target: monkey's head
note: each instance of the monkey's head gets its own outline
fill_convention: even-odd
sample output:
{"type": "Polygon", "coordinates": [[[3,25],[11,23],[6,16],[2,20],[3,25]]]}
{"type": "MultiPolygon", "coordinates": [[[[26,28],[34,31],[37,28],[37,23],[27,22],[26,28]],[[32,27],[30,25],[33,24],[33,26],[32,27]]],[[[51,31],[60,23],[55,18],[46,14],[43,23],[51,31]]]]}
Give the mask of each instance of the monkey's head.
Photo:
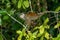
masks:
{"type": "Polygon", "coordinates": [[[26,14],[22,13],[21,12],[20,18],[25,19],[23,20],[27,19],[25,20],[32,20],[30,21],[38,19],[38,17],[39,17],[37,13],[33,12],[28,12],[26,14]]]}
{"type": "MultiPolygon", "coordinates": [[[[30,27],[33,26],[33,28],[36,24],[36,23],[35,19],[36,21],[39,17],[39,15],[37,13],[33,12],[28,12],[24,14],[23,12],[20,16],[20,18],[21,18],[25,20],[25,24],[30,27]]],[[[28,27],[28,29],[29,29],[29,28],[28,27]]]]}

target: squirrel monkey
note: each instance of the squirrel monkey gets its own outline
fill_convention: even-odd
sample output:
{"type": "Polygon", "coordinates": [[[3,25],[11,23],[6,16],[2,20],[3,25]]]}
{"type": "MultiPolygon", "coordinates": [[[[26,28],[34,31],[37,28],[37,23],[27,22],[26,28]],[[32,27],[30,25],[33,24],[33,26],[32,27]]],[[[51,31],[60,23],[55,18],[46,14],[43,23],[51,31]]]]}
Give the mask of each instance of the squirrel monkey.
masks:
{"type": "Polygon", "coordinates": [[[35,20],[36,20],[40,17],[39,16],[37,13],[33,12],[29,12],[25,14],[23,12],[21,16],[20,14],[20,18],[23,18],[25,20],[25,24],[29,27],[27,27],[28,29],[32,26],[36,25],[35,20]]]}

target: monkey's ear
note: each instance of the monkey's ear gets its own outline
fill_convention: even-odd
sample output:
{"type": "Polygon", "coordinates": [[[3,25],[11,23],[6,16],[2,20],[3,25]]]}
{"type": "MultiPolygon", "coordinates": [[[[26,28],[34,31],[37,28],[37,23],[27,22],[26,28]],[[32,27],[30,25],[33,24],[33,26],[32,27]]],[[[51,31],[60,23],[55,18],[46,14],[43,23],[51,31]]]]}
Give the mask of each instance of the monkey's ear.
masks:
{"type": "Polygon", "coordinates": [[[25,20],[25,15],[26,14],[22,13],[19,15],[21,19],[25,20]]]}

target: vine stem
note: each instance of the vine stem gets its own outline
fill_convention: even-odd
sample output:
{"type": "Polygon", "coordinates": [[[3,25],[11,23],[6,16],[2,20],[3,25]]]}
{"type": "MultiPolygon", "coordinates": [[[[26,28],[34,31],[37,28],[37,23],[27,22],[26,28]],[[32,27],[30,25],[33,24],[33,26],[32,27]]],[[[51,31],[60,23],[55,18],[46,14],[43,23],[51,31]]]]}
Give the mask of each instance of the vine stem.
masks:
{"type": "Polygon", "coordinates": [[[42,13],[59,13],[60,11],[59,12],[51,11],[45,11],[42,13]]]}
{"type": "Polygon", "coordinates": [[[21,25],[26,29],[26,26],[16,19],[9,14],[7,12],[8,17],[9,15],[11,19],[12,19],[21,25]]]}

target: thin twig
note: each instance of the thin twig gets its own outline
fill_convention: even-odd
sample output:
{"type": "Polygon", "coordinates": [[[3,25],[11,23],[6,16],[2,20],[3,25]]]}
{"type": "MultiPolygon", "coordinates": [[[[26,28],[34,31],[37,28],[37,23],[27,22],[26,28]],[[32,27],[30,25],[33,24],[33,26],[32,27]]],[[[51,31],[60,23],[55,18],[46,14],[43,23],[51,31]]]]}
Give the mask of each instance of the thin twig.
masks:
{"type": "MultiPolygon", "coordinates": [[[[58,23],[58,19],[59,21],[58,17],[58,13],[56,16],[57,25],[58,23]]],[[[60,34],[60,30],[58,26],[58,30],[60,34]]]]}
{"type": "Polygon", "coordinates": [[[40,5],[40,2],[41,1],[37,0],[38,11],[41,12],[40,7],[41,9],[40,5]]]}
{"type": "Polygon", "coordinates": [[[49,25],[52,25],[54,23],[56,23],[56,21],[54,21],[54,22],[49,25]]]}
{"type": "Polygon", "coordinates": [[[31,0],[29,0],[29,1],[31,12],[33,12],[31,4],[31,0]]]}
{"type": "Polygon", "coordinates": [[[45,12],[41,12],[37,14],[42,15],[46,13],[46,14],[49,13],[47,14],[52,13],[59,13],[60,11],[59,12],[51,11],[43,11],[45,12]]]}
{"type": "Polygon", "coordinates": [[[50,19],[56,17],[54,16],[50,17],[48,18],[50,19]]]}
{"type": "Polygon", "coordinates": [[[46,0],[42,0],[44,4],[43,6],[46,10],[44,11],[47,11],[47,1],[46,0]]]}
{"type": "Polygon", "coordinates": [[[51,11],[45,11],[42,13],[59,13],[60,11],[59,12],[51,11]]]}

